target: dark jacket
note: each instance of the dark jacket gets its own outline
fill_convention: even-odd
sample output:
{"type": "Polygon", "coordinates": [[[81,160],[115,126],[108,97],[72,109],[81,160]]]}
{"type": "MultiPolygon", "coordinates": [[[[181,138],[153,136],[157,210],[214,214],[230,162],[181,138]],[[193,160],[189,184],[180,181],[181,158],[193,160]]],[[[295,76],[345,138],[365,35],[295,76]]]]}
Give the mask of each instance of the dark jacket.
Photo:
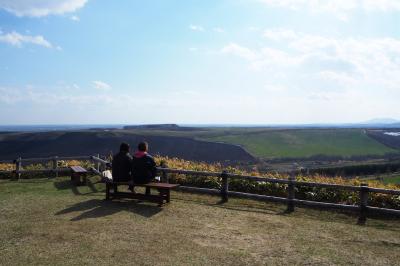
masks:
{"type": "Polygon", "coordinates": [[[136,152],[134,155],[132,163],[132,174],[134,182],[134,183],[141,184],[147,183],[154,179],[156,175],[156,164],[153,158],[153,157],[146,153],[142,152],[136,152]]]}
{"type": "Polygon", "coordinates": [[[122,152],[117,153],[113,158],[112,165],[112,169],[113,181],[120,182],[132,181],[131,175],[132,165],[132,156],[128,153],[122,152]]]}

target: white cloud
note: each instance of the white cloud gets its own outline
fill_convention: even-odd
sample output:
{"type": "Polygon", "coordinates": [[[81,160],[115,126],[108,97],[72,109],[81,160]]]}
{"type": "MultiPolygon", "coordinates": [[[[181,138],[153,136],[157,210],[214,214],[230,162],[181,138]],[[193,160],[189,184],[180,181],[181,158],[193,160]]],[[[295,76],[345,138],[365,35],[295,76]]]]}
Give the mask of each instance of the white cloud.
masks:
{"type": "Polygon", "coordinates": [[[190,47],[189,50],[191,52],[197,52],[198,50],[198,48],[196,47],[190,47]]]}
{"type": "Polygon", "coordinates": [[[193,31],[198,31],[202,32],[206,30],[201,26],[199,25],[195,25],[191,24],[190,26],[189,24],[189,29],[193,31]]]}
{"type": "Polygon", "coordinates": [[[22,100],[24,96],[19,90],[12,88],[0,87],[0,102],[7,104],[13,104],[18,102],[22,100]]]}
{"type": "Polygon", "coordinates": [[[286,40],[294,39],[298,37],[298,34],[292,30],[284,29],[269,29],[264,31],[264,37],[275,41],[286,40]]]}
{"type": "Polygon", "coordinates": [[[5,34],[0,34],[0,42],[8,43],[9,44],[15,46],[20,47],[25,43],[33,44],[41,46],[48,48],[53,48],[53,45],[42,36],[40,35],[34,36],[28,35],[24,35],[13,31],[13,32],[5,34]]]}
{"type": "Polygon", "coordinates": [[[224,54],[230,54],[235,55],[248,60],[253,60],[257,59],[257,53],[248,48],[241,46],[235,43],[230,43],[221,49],[221,52],[224,54]]]}
{"type": "Polygon", "coordinates": [[[305,8],[313,11],[322,12],[320,11],[327,12],[348,11],[350,10],[361,9],[369,11],[385,11],[400,10],[400,0],[260,0],[268,5],[281,7],[293,9],[300,9],[305,8]]]}
{"type": "Polygon", "coordinates": [[[339,18],[343,20],[347,20],[350,12],[357,10],[362,10],[368,12],[380,11],[381,12],[400,11],[400,0],[259,0],[262,2],[270,6],[277,7],[286,8],[294,10],[308,10],[312,12],[319,13],[333,13],[339,18]]]}
{"type": "Polygon", "coordinates": [[[92,83],[94,88],[101,90],[110,90],[112,87],[108,84],[102,81],[93,81],[92,83]]]}
{"type": "Polygon", "coordinates": [[[381,103],[387,102],[400,97],[399,85],[400,81],[400,39],[392,38],[366,38],[328,37],[308,34],[282,29],[264,31],[265,42],[262,47],[255,48],[247,47],[234,43],[227,44],[219,52],[239,57],[247,61],[247,65],[254,73],[255,77],[262,82],[273,85],[268,85],[267,90],[277,97],[285,92],[287,97],[304,97],[310,101],[322,101],[343,102],[343,97],[351,97],[351,99],[361,99],[372,106],[376,106],[372,101],[379,99],[381,103]],[[276,88],[289,88],[286,90],[280,90],[276,88]]]}
{"type": "Polygon", "coordinates": [[[24,16],[35,17],[41,17],[49,15],[58,15],[70,12],[73,12],[81,8],[86,4],[87,0],[0,0],[0,8],[12,13],[20,17],[24,16]]]}
{"type": "Polygon", "coordinates": [[[215,32],[219,33],[223,33],[226,31],[222,28],[218,27],[214,27],[213,30],[215,32]]]}
{"type": "Polygon", "coordinates": [[[77,22],[81,21],[80,20],[80,18],[78,16],[74,15],[70,17],[71,20],[77,22]]]}

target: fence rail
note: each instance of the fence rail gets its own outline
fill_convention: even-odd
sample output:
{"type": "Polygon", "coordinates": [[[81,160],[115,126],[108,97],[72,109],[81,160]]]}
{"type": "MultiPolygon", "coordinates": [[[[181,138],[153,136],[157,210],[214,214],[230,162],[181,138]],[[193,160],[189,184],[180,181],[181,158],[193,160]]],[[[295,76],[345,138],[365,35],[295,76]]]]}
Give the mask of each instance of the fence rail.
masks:
{"type": "MultiPolygon", "coordinates": [[[[196,192],[220,195],[222,201],[226,202],[230,196],[248,198],[257,200],[281,202],[287,204],[287,212],[293,212],[296,206],[307,206],[323,208],[331,208],[355,212],[359,213],[358,224],[364,224],[369,213],[375,213],[388,215],[396,215],[400,216],[400,210],[374,207],[368,205],[368,199],[369,193],[376,193],[394,195],[400,195],[400,190],[394,190],[368,187],[367,183],[359,186],[353,186],[323,183],[296,181],[294,172],[288,172],[288,179],[281,179],[259,176],[240,175],[226,172],[227,171],[217,172],[198,171],[167,168],[166,164],[160,167],[157,167],[157,171],[162,174],[162,182],[169,182],[168,174],[180,174],[198,176],[218,177],[221,178],[221,189],[184,186],[180,186],[180,190],[192,192],[196,192]],[[327,188],[352,191],[359,193],[359,203],[356,205],[352,205],[296,199],[295,194],[295,188],[304,186],[309,187],[327,188]],[[265,182],[279,184],[283,184],[287,186],[287,197],[281,197],[257,194],[234,191],[229,190],[229,179],[241,179],[259,182],[265,182]]],[[[62,157],[30,158],[26,159],[18,158],[15,160],[6,160],[0,161],[0,163],[11,163],[15,164],[15,170],[7,171],[2,170],[0,173],[14,173],[18,180],[23,173],[55,173],[57,177],[59,172],[69,172],[69,168],[62,168],[58,167],[58,161],[63,160],[91,160],[98,167],[90,169],[97,174],[101,174],[101,170],[111,166],[110,162],[101,158],[98,154],[97,156],[80,156],[62,157]],[[26,170],[22,168],[22,163],[33,162],[44,162],[47,161],[52,161],[52,169],[44,169],[26,170]]]]}

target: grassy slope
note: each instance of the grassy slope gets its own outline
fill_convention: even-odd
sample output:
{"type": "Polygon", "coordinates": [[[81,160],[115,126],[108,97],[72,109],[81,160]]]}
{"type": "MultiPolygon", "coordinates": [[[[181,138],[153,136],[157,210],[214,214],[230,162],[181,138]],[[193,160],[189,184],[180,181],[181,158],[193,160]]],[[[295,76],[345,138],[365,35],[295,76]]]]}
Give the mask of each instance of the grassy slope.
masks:
{"type": "Polygon", "coordinates": [[[369,219],[367,226],[363,227],[355,225],[355,218],[332,212],[298,209],[293,214],[287,215],[283,214],[284,206],[236,199],[232,199],[224,205],[217,204],[219,198],[182,193],[173,193],[172,203],[161,210],[152,204],[132,202],[104,202],[102,190],[102,185],[72,189],[66,177],[48,181],[47,179],[21,182],[0,181],[0,265],[18,265],[36,264],[69,265],[94,264],[105,265],[112,264],[151,265],[157,264],[172,265],[199,265],[210,264],[241,265],[248,264],[257,265],[308,264],[329,265],[333,264],[396,265],[400,258],[400,225],[398,221],[381,221],[369,219]]]}
{"type": "Polygon", "coordinates": [[[261,133],[235,134],[223,135],[210,137],[206,137],[207,140],[237,144],[241,145],[254,155],[263,158],[302,157],[307,157],[318,154],[346,156],[361,155],[381,155],[391,152],[395,152],[395,150],[389,148],[368,137],[361,129],[330,129],[326,130],[314,129],[303,129],[301,130],[272,130],[261,133]]]}

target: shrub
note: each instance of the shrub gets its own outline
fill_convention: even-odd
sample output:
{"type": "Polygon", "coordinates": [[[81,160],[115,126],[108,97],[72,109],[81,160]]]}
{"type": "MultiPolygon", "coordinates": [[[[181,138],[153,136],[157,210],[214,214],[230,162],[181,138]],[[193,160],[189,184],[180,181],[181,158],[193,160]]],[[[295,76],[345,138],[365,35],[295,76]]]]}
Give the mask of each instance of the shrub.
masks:
{"type": "MultiPolygon", "coordinates": [[[[260,173],[254,170],[251,172],[232,167],[223,168],[221,164],[210,164],[199,162],[188,161],[176,158],[160,157],[155,157],[157,164],[164,163],[170,168],[201,171],[220,172],[226,170],[230,173],[281,179],[288,179],[287,175],[276,173],[260,173]]],[[[337,203],[352,205],[358,204],[359,200],[359,193],[348,190],[328,188],[323,188],[304,186],[296,186],[296,198],[301,199],[315,201],[337,203]]],[[[287,185],[267,182],[259,182],[236,178],[229,179],[229,190],[250,193],[283,197],[287,197],[287,185]]],[[[369,181],[362,181],[358,178],[329,177],[318,174],[307,176],[301,174],[295,177],[297,181],[312,182],[345,185],[358,186],[362,183],[368,183],[369,187],[374,187],[390,189],[400,189],[400,185],[386,184],[375,180],[369,181]]],[[[221,185],[221,179],[217,177],[196,177],[191,175],[173,174],[169,174],[170,182],[175,182],[182,185],[199,187],[220,189],[221,185]]],[[[400,209],[400,196],[395,196],[370,192],[369,205],[379,207],[400,209]]]]}

